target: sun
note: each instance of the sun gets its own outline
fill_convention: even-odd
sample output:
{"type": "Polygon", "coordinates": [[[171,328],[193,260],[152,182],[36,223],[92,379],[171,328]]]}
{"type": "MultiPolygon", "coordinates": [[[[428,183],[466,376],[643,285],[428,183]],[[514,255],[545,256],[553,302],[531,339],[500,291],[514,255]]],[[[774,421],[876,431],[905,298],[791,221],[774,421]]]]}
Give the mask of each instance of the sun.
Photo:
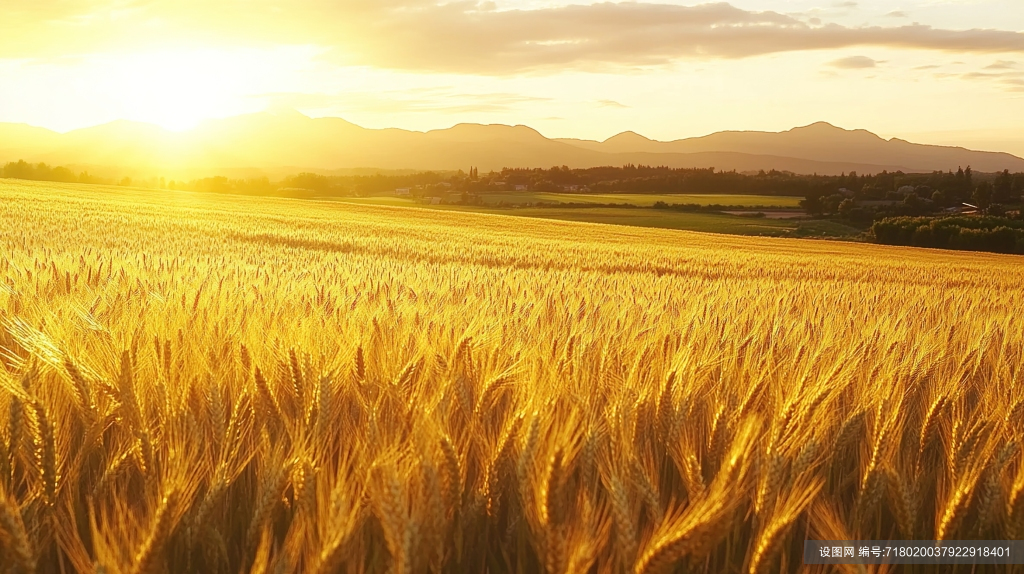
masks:
{"type": "Polygon", "coordinates": [[[143,54],[121,55],[110,58],[105,67],[109,76],[103,81],[110,89],[111,95],[124,111],[124,117],[156,124],[171,130],[186,130],[194,127],[204,119],[237,112],[239,95],[244,90],[238,72],[238,62],[233,62],[228,53],[206,50],[183,50],[143,54]]]}
{"type": "Polygon", "coordinates": [[[103,94],[123,118],[156,124],[173,131],[189,130],[204,120],[257,111],[261,104],[253,96],[263,90],[259,55],[240,50],[184,49],[137,54],[121,54],[95,57],[90,64],[97,86],[102,86],[103,94]]]}
{"type": "Polygon", "coordinates": [[[0,58],[0,122],[26,123],[64,132],[120,120],[155,124],[174,131],[186,130],[207,119],[229,117],[261,111],[279,99],[294,94],[316,93],[327,74],[320,59],[325,49],[311,45],[277,46],[171,46],[136,51],[127,47],[112,47],[106,51],[65,57],[13,60],[0,58]],[[5,81],[15,77],[20,81],[5,81]]]}

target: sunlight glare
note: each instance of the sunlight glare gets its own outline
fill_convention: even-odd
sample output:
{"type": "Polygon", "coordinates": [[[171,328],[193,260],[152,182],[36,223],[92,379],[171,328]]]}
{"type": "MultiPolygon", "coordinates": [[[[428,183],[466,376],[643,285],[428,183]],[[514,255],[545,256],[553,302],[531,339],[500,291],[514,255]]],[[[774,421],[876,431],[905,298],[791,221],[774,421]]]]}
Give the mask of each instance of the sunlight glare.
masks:
{"type": "Polygon", "coordinates": [[[137,121],[152,123],[174,131],[190,130],[203,120],[259,111],[262,106],[253,96],[270,90],[269,83],[302,68],[287,51],[188,49],[139,54],[97,56],[89,59],[87,66],[96,86],[103,86],[103,94],[96,94],[110,99],[119,110],[119,116],[137,121]]]}

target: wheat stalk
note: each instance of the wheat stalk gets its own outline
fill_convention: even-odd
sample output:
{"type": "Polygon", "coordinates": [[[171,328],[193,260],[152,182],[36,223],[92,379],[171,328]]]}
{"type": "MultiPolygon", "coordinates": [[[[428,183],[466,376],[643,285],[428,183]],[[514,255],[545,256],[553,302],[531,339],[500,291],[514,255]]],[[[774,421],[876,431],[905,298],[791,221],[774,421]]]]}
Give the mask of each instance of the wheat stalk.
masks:
{"type": "Polygon", "coordinates": [[[52,507],[56,504],[57,488],[60,477],[57,470],[56,447],[53,427],[45,407],[38,399],[33,398],[30,403],[34,416],[31,427],[34,445],[35,461],[43,483],[43,489],[44,501],[48,507],[52,507]]]}
{"type": "Polygon", "coordinates": [[[177,491],[172,490],[162,497],[152,520],[146,537],[134,555],[134,562],[131,572],[135,574],[147,574],[159,571],[160,555],[168,541],[174,526],[174,510],[178,497],[177,491]]]}
{"type": "Polygon", "coordinates": [[[610,484],[608,488],[609,499],[611,503],[611,509],[615,524],[616,541],[623,563],[628,566],[636,560],[638,534],[624,484],[616,475],[610,479],[610,484]]]}
{"type": "Polygon", "coordinates": [[[10,499],[7,494],[0,489],[0,535],[0,542],[4,542],[20,569],[29,574],[36,572],[36,558],[19,509],[10,499]]]}
{"type": "Polygon", "coordinates": [[[782,541],[797,518],[812,502],[822,486],[822,481],[818,480],[804,486],[796,486],[778,506],[777,510],[765,524],[757,539],[748,570],[749,574],[756,574],[765,570],[772,556],[778,551],[782,541]]]}

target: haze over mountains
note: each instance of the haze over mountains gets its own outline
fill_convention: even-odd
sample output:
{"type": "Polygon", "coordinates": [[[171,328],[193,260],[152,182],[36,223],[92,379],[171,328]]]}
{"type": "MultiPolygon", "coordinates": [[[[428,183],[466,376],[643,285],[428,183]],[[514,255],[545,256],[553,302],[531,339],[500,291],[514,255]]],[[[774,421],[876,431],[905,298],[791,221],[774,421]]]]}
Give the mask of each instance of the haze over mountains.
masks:
{"type": "Polygon", "coordinates": [[[602,142],[571,139],[549,139],[527,126],[460,124],[448,129],[418,132],[395,129],[366,129],[339,118],[309,118],[297,112],[261,113],[209,121],[188,132],[172,132],[153,125],[121,121],[62,134],[21,124],[0,124],[0,162],[19,160],[96,168],[125,168],[177,177],[246,172],[280,173],[304,170],[326,172],[352,168],[454,170],[476,166],[483,172],[509,167],[547,167],[559,165],[581,168],[609,165],[639,164],[749,171],[777,169],[799,173],[837,174],[844,172],[876,173],[882,171],[926,172],[970,166],[977,172],[1024,171],[1024,159],[1005,153],[973,151],[962,148],[915,144],[895,138],[888,141],[864,130],[844,130],[823,122],[782,132],[727,132],[667,142],[655,141],[628,131],[602,142]]]}

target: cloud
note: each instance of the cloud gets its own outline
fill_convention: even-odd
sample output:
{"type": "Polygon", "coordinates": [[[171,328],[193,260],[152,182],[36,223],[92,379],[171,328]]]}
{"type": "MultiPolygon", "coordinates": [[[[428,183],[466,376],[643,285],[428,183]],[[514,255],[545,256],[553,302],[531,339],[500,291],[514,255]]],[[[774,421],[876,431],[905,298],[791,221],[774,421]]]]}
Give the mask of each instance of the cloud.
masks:
{"type": "Polygon", "coordinates": [[[923,25],[850,27],[835,24],[813,25],[795,16],[769,11],[747,11],[723,2],[689,6],[648,2],[616,2],[511,10],[498,9],[493,3],[461,0],[440,3],[436,0],[293,0],[285,5],[278,0],[179,0],[170,3],[147,0],[5,0],[6,31],[0,35],[0,57],[30,57],[102,50],[139,50],[155,44],[299,44],[325,47],[333,62],[393,69],[496,75],[581,69],[627,68],[665,65],[675,61],[743,58],[772,53],[871,46],[969,53],[1024,53],[1024,33],[999,30],[946,30],[923,25]]]}
{"type": "Polygon", "coordinates": [[[961,78],[970,80],[977,79],[986,79],[999,78],[1004,76],[1000,74],[976,72],[972,72],[959,75],[961,78]]]}
{"type": "Polygon", "coordinates": [[[619,102],[612,100],[603,99],[598,101],[598,105],[602,107],[606,107],[622,109],[627,109],[630,107],[619,102]]]}
{"type": "Polygon", "coordinates": [[[1000,60],[990,65],[985,67],[985,69],[990,70],[1010,70],[1015,69],[1017,64],[1015,61],[1000,60]]]}
{"type": "Polygon", "coordinates": [[[978,71],[965,73],[954,76],[964,80],[975,81],[989,81],[1007,91],[1014,92],[1021,91],[1021,87],[1024,86],[1024,71],[1016,70],[1013,62],[1000,61],[983,69],[991,71],[978,71]]]}
{"type": "Polygon", "coordinates": [[[888,13],[884,16],[892,18],[907,18],[908,14],[904,11],[900,10],[896,10],[888,13]]]}
{"type": "Polygon", "coordinates": [[[829,66],[841,69],[860,69],[873,68],[877,66],[879,62],[871,58],[863,56],[852,56],[850,57],[842,58],[828,63],[829,66]]]}
{"type": "MultiPolygon", "coordinates": [[[[740,58],[778,52],[838,48],[863,45],[973,52],[1024,51],[1024,34],[989,30],[953,31],[920,26],[850,28],[832,24],[813,28],[795,18],[773,12],[749,12],[724,4],[708,4],[692,7],[658,4],[602,4],[534,10],[480,13],[456,26],[461,12],[453,9],[434,23],[441,42],[435,42],[402,24],[394,29],[411,35],[409,43],[422,43],[425,49],[404,53],[397,47],[377,50],[382,65],[409,68],[433,68],[501,73],[543,68],[662,65],[678,59],[740,58]]],[[[393,34],[378,34],[377,38],[404,43],[393,34]]]]}

